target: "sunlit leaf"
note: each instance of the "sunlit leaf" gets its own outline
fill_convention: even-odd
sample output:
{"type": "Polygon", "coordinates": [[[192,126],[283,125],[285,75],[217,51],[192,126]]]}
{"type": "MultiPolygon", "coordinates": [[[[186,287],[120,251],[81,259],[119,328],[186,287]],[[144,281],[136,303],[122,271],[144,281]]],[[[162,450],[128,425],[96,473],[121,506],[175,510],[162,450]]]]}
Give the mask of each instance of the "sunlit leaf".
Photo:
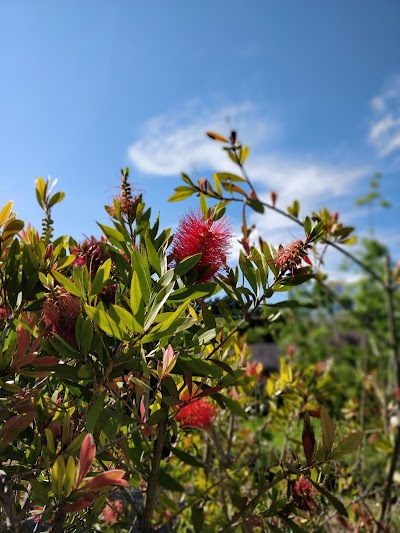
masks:
{"type": "Polygon", "coordinates": [[[109,258],[99,267],[93,280],[91,288],[90,295],[98,295],[104,287],[109,279],[112,263],[111,259],[109,258]]]}
{"type": "Polygon", "coordinates": [[[111,316],[104,311],[100,309],[85,305],[85,310],[90,319],[94,322],[108,335],[124,341],[128,341],[129,337],[124,331],[114,320],[111,316]]]}
{"type": "Polygon", "coordinates": [[[70,293],[78,297],[82,296],[81,295],[81,292],[79,288],[68,278],[59,272],[53,269],[51,273],[58,283],[63,287],[70,293]]]}
{"type": "Polygon", "coordinates": [[[334,425],[332,420],[324,406],[321,406],[320,413],[321,424],[322,438],[322,443],[325,457],[328,457],[332,449],[333,444],[334,440],[334,425]]]}
{"type": "Polygon", "coordinates": [[[365,434],[361,431],[350,434],[338,443],[329,455],[329,459],[336,459],[340,458],[357,450],[360,446],[362,442],[364,435],[365,434]]]}

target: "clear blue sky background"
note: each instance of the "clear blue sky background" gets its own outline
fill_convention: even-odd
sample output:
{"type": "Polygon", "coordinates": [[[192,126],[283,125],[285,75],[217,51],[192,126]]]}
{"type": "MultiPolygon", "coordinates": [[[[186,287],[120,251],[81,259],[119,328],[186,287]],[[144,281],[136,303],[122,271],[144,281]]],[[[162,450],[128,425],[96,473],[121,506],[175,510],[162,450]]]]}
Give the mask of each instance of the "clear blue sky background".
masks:
{"type": "MultiPolygon", "coordinates": [[[[211,128],[226,134],[231,126],[238,129],[241,138],[252,147],[248,168],[262,197],[275,190],[283,207],[296,196],[307,210],[324,206],[340,211],[345,221],[358,226],[360,234],[367,232],[367,210],[353,207],[355,198],[366,192],[368,182],[376,169],[384,173],[382,192],[393,203],[390,211],[376,211],[376,234],[390,244],[395,256],[400,256],[399,216],[400,186],[400,2],[393,0],[282,1],[262,0],[245,1],[207,0],[200,2],[154,0],[149,2],[131,0],[70,2],[1,0],[0,9],[0,204],[12,199],[19,216],[40,226],[41,212],[35,203],[34,183],[37,176],[59,178],[58,188],[67,192],[67,199],[54,209],[57,234],[71,234],[79,240],[83,234],[101,236],[94,220],[106,221],[103,208],[117,191],[120,167],[130,164],[133,182],[156,212],[160,210],[163,224],[173,226],[189,204],[167,204],[167,200],[180,181],[179,171],[184,170],[194,176],[210,176],[212,170],[230,169],[218,145],[204,138],[204,131],[211,128]]],[[[292,228],[268,214],[257,222],[265,240],[289,242],[293,235],[292,228]]]]}

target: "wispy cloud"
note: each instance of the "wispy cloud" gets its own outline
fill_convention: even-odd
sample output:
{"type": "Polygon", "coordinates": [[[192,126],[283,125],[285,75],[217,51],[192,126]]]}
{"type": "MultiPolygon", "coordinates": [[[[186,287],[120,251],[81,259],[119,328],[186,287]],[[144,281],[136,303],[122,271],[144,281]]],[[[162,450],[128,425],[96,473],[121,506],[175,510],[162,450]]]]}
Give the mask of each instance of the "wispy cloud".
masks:
{"type": "MultiPolygon", "coordinates": [[[[186,106],[183,112],[176,114],[167,114],[152,118],[140,130],[140,140],[134,142],[128,149],[128,157],[138,170],[145,174],[159,176],[176,176],[182,169],[190,174],[194,171],[201,177],[209,174],[210,170],[238,172],[237,168],[229,159],[218,143],[210,141],[204,134],[208,129],[225,135],[232,126],[239,131],[240,137],[254,149],[250,155],[246,167],[260,198],[269,202],[272,189],[278,196],[278,204],[284,209],[296,199],[302,204],[301,214],[306,215],[325,206],[336,211],[344,199],[353,196],[355,188],[361,178],[369,173],[370,169],[360,165],[344,165],[340,159],[326,160],[314,154],[292,155],[288,149],[278,148],[284,141],[284,126],[265,117],[250,103],[228,106],[217,112],[205,109],[198,101],[186,106]]],[[[280,244],[285,244],[304,235],[304,231],[280,215],[268,211],[262,216],[251,213],[249,223],[256,223],[257,231],[252,234],[252,241],[256,242],[259,235],[276,247],[280,244]]]]}
{"type": "Polygon", "coordinates": [[[368,137],[369,142],[375,147],[380,157],[384,157],[400,150],[400,75],[392,78],[387,87],[381,94],[377,95],[371,100],[370,104],[372,112],[372,117],[368,137]]]}
{"type": "Polygon", "coordinates": [[[232,126],[239,131],[240,137],[254,149],[248,160],[247,169],[261,197],[268,198],[272,189],[278,194],[279,202],[286,207],[295,198],[302,202],[305,210],[330,205],[332,199],[345,197],[353,193],[354,187],[360,178],[371,170],[363,166],[345,166],[340,159],[327,161],[313,154],[305,154],[304,157],[294,156],[287,150],[277,150],[277,144],[284,136],[284,129],[282,125],[261,114],[252,104],[244,103],[225,107],[217,112],[208,110],[197,101],[186,106],[182,113],[169,113],[153,118],[143,125],[140,132],[140,140],[134,142],[128,149],[128,157],[137,169],[148,175],[165,176],[175,176],[183,170],[189,173],[196,171],[200,177],[212,171],[237,171],[237,167],[229,160],[218,144],[205,137],[205,131],[210,130],[225,134],[232,126]]]}
{"type": "Polygon", "coordinates": [[[199,171],[212,168],[217,168],[226,162],[226,157],[205,135],[206,131],[215,131],[223,134],[233,128],[239,130],[242,137],[255,144],[276,134],[279,128],[278,124],[271,121],[262,121],[256,117],[254,106],[247,102],[237,105],[225,106],[218,111],[208,110],[198,102],[193,102],[185,105],[183,110],[179,112],[169,113],[152,118],[143,125],[139,132],[140,139],[132,143],[128,150],[128,157],[137,169],[147,174],[159,176],[173,176],[183,170],[188,171],[195,169],[199,171]]]}

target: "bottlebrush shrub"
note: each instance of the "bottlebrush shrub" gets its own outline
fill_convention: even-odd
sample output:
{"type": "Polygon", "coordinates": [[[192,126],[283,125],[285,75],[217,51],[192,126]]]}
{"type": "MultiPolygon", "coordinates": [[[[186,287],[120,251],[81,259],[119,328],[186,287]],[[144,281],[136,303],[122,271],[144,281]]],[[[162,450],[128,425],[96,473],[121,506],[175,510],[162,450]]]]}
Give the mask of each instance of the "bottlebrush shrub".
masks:
{"type": "MultiPolygon", "coordinates": [[[[35,527],[55,531],[150,531],[164,527],[181,531],[262,531],[292,527],[300,528],[305,515],[303,501],[311,502],[311,486],[322,495],[317,504],[347,517],[346,508],[323,480],[340,478],[335,461],[358,449],[362,433],[343,434],[335,447],[334,425],[324,406],[329,400],[333,385],[317,368],[298,369],[281,360],[280,372],[261,383],[260,372],[251,371],[241,327],[256,314],[271,328],[278,314],[269,298],[313,277],[312,266],[303,264],[319,242],[332,237],[322,222],[304,218],[304,244],[274,250],[263,238],[253,247],[247,217],[249,208],[261,213],[264,209],[248,177],[223,172],[214,174],[213,186],[204,179],[195,184],[186,174],[170,201],[177,201],[197,193],[201,211],[183,214],[175,236],[152,216],[141,195],[132,196],[128,169],[122,170],[121,191],[107,209],[111,222],[99,225],[99,235],[80,243],[68,236],[53,237],[52,208],[65,197],[63,192],[52,192],[50,180],[37,179],[36,197],[44,212],[41,234],[17,218],[11,201],[0,211],[0,311],[1,329],[0,372],[1,417],[0,530],[23,527],[34,519],[35,527]],[[227,267],[232,231],[226,211],[231,201],[243,201],[242,249],[236,267],[227,267]],[[215,314],[208,298],[224,291],[233,305],[218,300],[215,314]],[[309,412],[320,414],[311,424],[309,412]]],[[[226,144],[227,154],[242,170],[249,148],[239,145],[233,132],[229,141],[215,133],[209,136],[226,144]]],[[[350,229],[335,226],[334,242],[341,242],[350,229]]],[[[347,486],[351,493],[351,467],[347,468],[347,486]]],[[[321,513],[307,517],[317,526],[321,513]]],[[[298,217],[298,206],[295,202],[290,216],[298,217]]],[[[295,304],[283,301],[279,307],[295,304]]]]}

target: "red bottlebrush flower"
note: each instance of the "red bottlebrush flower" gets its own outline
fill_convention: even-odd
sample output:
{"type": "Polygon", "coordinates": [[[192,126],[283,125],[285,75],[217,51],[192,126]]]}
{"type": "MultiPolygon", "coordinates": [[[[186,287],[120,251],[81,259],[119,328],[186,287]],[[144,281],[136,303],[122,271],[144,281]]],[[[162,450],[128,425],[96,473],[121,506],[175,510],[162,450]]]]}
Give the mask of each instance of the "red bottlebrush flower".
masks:
{"type": "Polygon", "coordinates": [[[43,317],[47,332],[49,333],[53,332],[57,334],[74,347],[76,347],[75,328],[77,319],[81,310],[79,298],[69,293],[63,288],[59,288],[56,295],[48,297],[45,301],[43,307],[43,317]]]}
{"type": "Polygon", "coordinates": [[[122,500],[118,499],[107,503],[102,513],[102,518],[105,523],[110,524],[117,522],[119,518],[123,511],[123,504],[122,500]]]}
{"type": "Polygon", "coordinates": [[[281,246],[279,248],[276,256],[274,260],[275,265],[279,268],[281,275],[290,270],[293,276],[296,269],[297,270],[301,265],[303,258],[308,264],[312,265],[307,255],[307,253],[309,246],[301,240],[297,240],[285,247],[281,246]]]}
{"type": "Polygon", "coordinates": [[[85,264],[90,272],[94,276],[99,268],[106,258],[105,259],[105,254],[104,245],[93,236],[91,236],[90,239],[85,239],[82,244],[71,249],[71,254],[75,255],[77,256],[73,264],[76,265],[81,266],[85,264]]]}
{"type": "Polygon", "coordinates": [[[182,398],[182,406],[175,417],[177,422],[182,426],[190,426],[205,429],[211,426],[214,420],[217,409],[207,398],[191,399],[187,393],[182,398]]]}
{"type": "MultiPolygon", "coordinates": [[[[129,223],[133,221],[135,213],[135,208],[137,197],[132,197],[126,196],[123,192],[118,195],[114,197],[114,201],[118,201],[120,212],[124,219],[129,223]]],[[[105,207],[110,216],[114,218],[116,215],[116,211],[113,204],[112,206],[105,207]]]]}
{"type": "Polygon", "coordinates": [[[315,490],[310,480],[304,476],[300,476],[296,481],[293,488],[292,493],[292,497],[295,504],[299,509],[306,511],[311,511],[318,505],[314,497],[315,490]]]}
{"type": "Polygon", "coordinates": [[[222,267],[226,266],[226,259],[229,251],[232,234],[231,228],[226,218],[216,221],[203,217],[198,211],[197,213],[191,212],[181,219],[178,228],[174,237],[172,253],[178,263],[187,257],[195,254],[202,253],[200,261],[195,265],[194,269],[198,274],[198,282],[205,282],[211,280],[218,272],[222,267]]]}

